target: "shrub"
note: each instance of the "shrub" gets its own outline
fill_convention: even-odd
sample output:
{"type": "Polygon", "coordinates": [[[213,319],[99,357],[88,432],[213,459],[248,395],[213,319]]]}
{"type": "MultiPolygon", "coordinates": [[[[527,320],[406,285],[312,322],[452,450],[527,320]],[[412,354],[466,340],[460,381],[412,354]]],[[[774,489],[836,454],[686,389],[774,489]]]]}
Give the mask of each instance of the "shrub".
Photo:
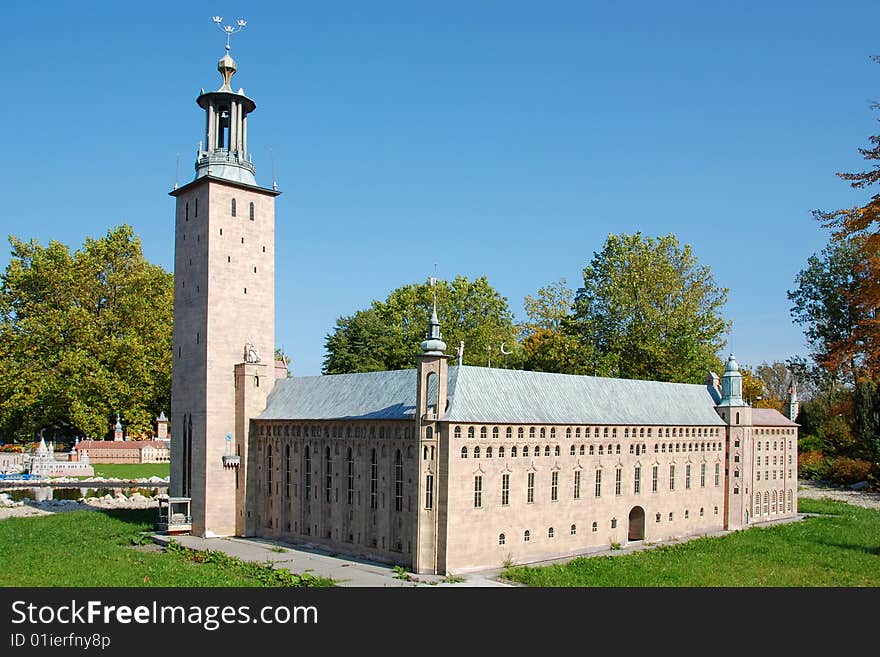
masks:
{"type": "Polygon", "coordinates": [[[802,435],[798,437],[798,448],[799,452],[804,453],[814,451],[821,451],[823,447],[821,439],[817,436],[813,435],[802,435]]]}
{"type": "Polygon", "coordinates": [[[843,485],[847,485],[866,480],[872,468],[872,464],[870,462],[858,459],[853,459],[845,457],[839,457],[832,460],[830,464],[828,476],[832,482],[843,485]]]}
{"type": "Polygon", "coordinates": [[[829,464],[822,451],[817,450],[806,452],[802,452],[798,454],[798,473],[801,478],[806,479],[826,479],[829,473],[829,464]]]}

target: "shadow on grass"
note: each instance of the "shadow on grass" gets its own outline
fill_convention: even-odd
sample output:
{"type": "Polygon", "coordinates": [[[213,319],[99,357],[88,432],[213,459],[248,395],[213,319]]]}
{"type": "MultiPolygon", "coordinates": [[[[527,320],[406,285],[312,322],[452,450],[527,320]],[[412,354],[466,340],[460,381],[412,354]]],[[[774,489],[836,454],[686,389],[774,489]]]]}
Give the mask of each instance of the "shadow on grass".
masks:
{"type": "Polygon", "coordinates": [[[875,556],[880,556],[880,546],[876,547],[870,547],[862,545],[851,544],[835,542],[819,541],[814,541],[815,543],[827,546],[851,551],[860,552],[875,556]]]}

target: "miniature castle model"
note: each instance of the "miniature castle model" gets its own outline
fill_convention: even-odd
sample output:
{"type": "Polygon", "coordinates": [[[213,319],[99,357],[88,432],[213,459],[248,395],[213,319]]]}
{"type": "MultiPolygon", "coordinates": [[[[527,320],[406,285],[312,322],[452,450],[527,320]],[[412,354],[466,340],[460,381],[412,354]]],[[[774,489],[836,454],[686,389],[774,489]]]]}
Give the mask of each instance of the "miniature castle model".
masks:
{"type": "Polygon", "coordinates": [[[192,498],[192,531],[203,536],[262,536],[310,544],[405,565],[420,573],[447,573],[542,560],[605,549],[611,544],[689,536],[795,516],[797,507],[797,396],[792,392],[788,418],[774,410],[752,408],[742,398],[742,376],[732,354],[720,379],[712,373],[704,386],[449,365],[435,303],[414,369],[358,374],[279,378],[259,354],[274,354],[274,201],[279,191],[258,186],[247,148],[247,123],[256,103],[229,85],[238,65],[227,53],[217,65],[224,82],[217,91],[202,93],[196,101],[206,114],[205,148],[197,152],[195,180],[170,192],[176,199],[174,337],[172,404],[172,496],[192,498]]]}

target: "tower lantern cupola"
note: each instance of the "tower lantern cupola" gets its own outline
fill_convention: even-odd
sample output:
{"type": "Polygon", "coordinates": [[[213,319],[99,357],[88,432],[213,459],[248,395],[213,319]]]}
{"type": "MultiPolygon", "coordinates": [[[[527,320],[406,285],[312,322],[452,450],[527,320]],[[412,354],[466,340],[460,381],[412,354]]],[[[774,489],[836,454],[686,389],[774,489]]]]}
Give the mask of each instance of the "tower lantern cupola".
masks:
{"type": "Polygon", "coordinates": [[[428,356],[443,356],[447,345],[442,340],[440,329],[440,323],[438,319],[436,308],[436,295],[435,295],[432,309],[432,313],[429,324],[429,329],[427,339],[421,343],[422,354],[428,356]]]}
{"type": "Polygon", "coordinates": [[[238,65],[229,53],[229,44],[227,39],[226,53],[219,61],[217,67],[223,81],[218,90],[211,92],[202,92],[197,99],[197,104],[206,111],[205,141],[199,147],[195,164],[196,178],[208,175],[250,185],[256,185],[254,165],[248,152],[247,129],[247,118],[255,109],[256,103],[246,96],[242,87],[236,93],[230,85],[238,65]]]}
{"type": "Polygon", "coordinates": [[[735,358],[733,354],[730,355],[721,379],[721,400],[718,406],[745,406],[742,396],[742,376],[735,358]]]}

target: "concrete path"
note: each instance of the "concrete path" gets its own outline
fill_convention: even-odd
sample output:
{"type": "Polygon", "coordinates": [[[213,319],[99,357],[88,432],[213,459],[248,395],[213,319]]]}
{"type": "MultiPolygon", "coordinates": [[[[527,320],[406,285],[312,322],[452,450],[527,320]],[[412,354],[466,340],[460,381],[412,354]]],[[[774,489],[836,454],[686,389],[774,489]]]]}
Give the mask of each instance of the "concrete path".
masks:
{"type": "MultiPolygon", "coordinates": [[[[483,572],[464,576],[464,582],[444,582],[444,576],[410,574],[411,582],[397,578],[392,566],[345,556],[341,556],[306,547],[256,538],[211,538],[207,539],[189,535],[181,535],[172,537],[183,546],[199,550],[219,550],[243,560],[262,563],[270,561],[277,567],[282,567],[298,574],[306,572],[334,579],[339,587],[405,587],[420,586],[493,587],[510,585],[496,581],[483,572]]],[[[170,537],[157,533],[152,539],[159,545],[166,545],[170,537]]]]}

